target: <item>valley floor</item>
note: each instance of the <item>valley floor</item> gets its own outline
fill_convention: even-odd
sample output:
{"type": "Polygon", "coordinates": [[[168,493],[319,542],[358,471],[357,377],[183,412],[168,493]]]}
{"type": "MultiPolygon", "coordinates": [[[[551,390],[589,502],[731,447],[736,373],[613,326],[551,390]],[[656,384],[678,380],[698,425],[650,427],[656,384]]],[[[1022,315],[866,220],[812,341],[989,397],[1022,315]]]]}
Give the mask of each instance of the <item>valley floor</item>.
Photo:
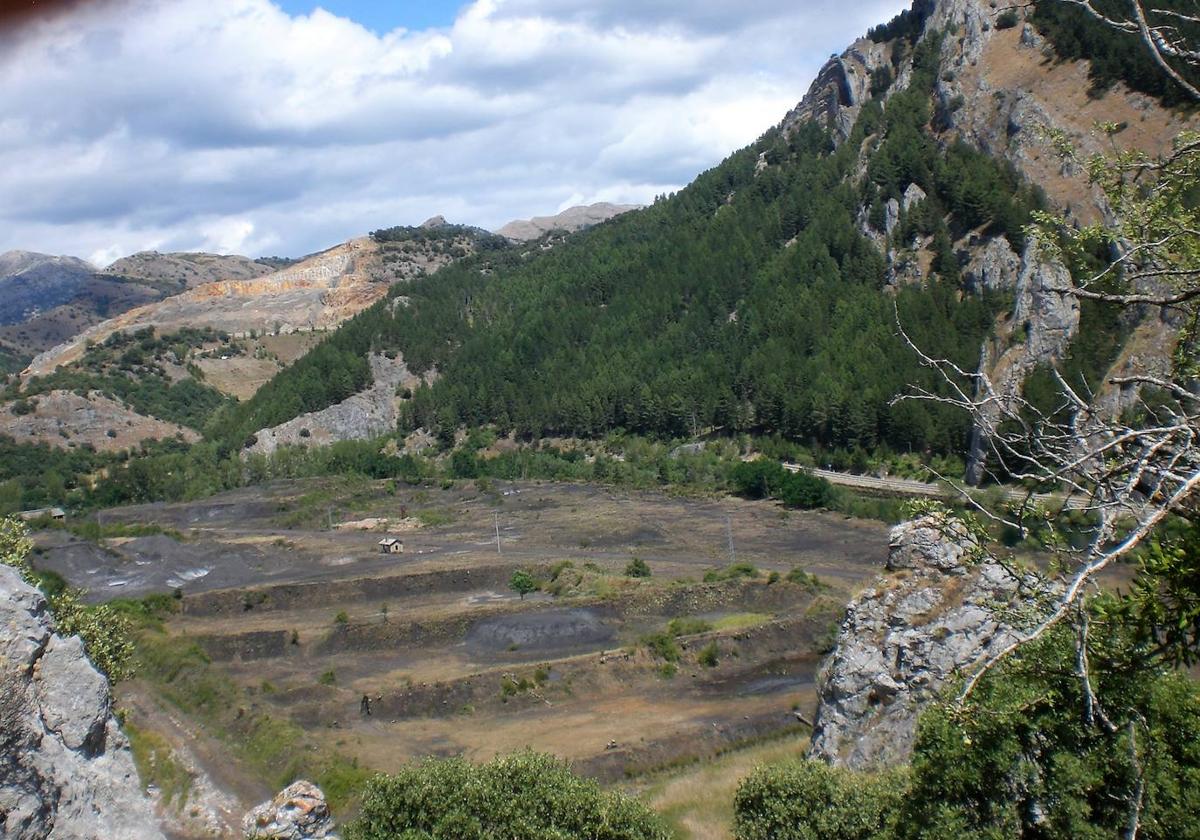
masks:
{"type": "MultiPolygon", "coordinates": [[[[189,807],[216,825],[264,796],[287,767],[264,769],[237,733],[245,721],[268,721],[302,734],[303,749],[336,756],[358,771],[391,770],[422,756],[464,755],[476,761],[527,747],[561,756],[586,775],[611,783],[699,760],[706,785],[735,783],[717,767],[742,766],[730,758],[708,761],[736,746],[799,732],[815,710],[815,674],[851,590],[876,572],[886,555],[886,528],[832,514],[788,513],[768,502],[686,498],[573,484],[481,482],[438,488],[397,487],[381,482],[330,480],[275,483],[192,503],[121,508],[100,515],[110,532],[161,529],[162,533],[110,538],[96,545],[56,531],[39,533],[38,564],[90,589],[94,600],[181,589],[179,609],[165,620],[165,642],[198,644],[208,659],[205,692],[218,680],[230,709],[213,710],[199,690],[144,678],[123,687],[121,699],[136,725],[162,734],[196,781],[191,805],[164,807],[183,835],[200,831],[189,807]],[[508,578],[519,567],[542,580],[542,590],[522,599],[508,589],[508,578]],[[404,554],[382,555],[377,543],[389,529],[404,542],[404,554]],[[623,574],[633,556],[648,563],[653,576],[637,580],[623,574]],[[376,530],[329,529],[347,521],[376,530]]],[[[656,774],[641,787],[693,837],[726,836],[688,827],[707,817],[687,815],[704,803],[681,804],[680,784],[656,774]]]]}

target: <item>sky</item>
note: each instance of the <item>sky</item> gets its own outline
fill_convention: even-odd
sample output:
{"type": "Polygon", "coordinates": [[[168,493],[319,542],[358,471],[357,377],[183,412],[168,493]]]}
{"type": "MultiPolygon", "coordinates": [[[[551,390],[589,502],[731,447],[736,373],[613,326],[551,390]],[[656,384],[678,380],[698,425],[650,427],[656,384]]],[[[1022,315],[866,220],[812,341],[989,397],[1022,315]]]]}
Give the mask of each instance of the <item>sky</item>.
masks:
{"type": "Polygon", "coordinates": [[[903,0],[605,0],[476,0],[472,2],[329,0],[115,0],[80,4],[0,32],[0,247],[81,256],[101,266],[137,250],[194,250],[297,257],[391,225],[413,225],[439,213],[454,222],[494,229],[511,219],[550,214],[583,202],[649,203],[657,195],[672,192],[779,122],[803,95],[825,59],[909,4],[903,0]]]}

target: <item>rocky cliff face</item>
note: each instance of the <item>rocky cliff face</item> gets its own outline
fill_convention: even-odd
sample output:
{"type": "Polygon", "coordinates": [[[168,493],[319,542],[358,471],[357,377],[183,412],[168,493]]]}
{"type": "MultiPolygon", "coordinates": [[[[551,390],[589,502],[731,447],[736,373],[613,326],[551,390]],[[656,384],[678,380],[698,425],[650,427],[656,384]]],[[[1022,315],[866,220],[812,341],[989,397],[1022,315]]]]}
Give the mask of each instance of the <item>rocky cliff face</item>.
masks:
{"type": "Polygon", "coordinates": [[[810,757],[855,769],[871,769],[903,764],[911,755],[919,713],[952,679],[1007,643],[1014,632],[997,617],[1003,606],[1014,601],[1018,580],[998,564],[977,561],[978,546],[963,526],[934,514],[896,527],[893,531],[886,575],[849,605],[834,651],[822,670],[810,757]]]}
{"type": "MultiPolygon", "coordinates": [[[[911,16],[922,21],[920,39],[942,36],[941,65],[935,91],[937,110],[933,131],[943,147],[960,140],[1011,163],[1029,182],[1037,184],[1068,220],[1087,224],[1111,215],[1101,193],[1088,185],[1086,177],[1052,151],[1046,138],[1047,129],[1066,133],[1082,156],[1106,152],[1108,140],[1094,129],[1099,122],[1123,125],[1116,144],[1158,154],[1165,152],[1180,130],[1197,127],[1196,116],[1167,110],[1151,99],[1118,85],[1100,99],[1091,95],[1085,62],[1060,62],[1032,26],[1019,18],[1016,27],[997,28],[998,17],[1008,9],[988,0],[918,0],[911,16]]],[[[1061,360],[1079,329],[1079,303],[1069,295],[1070,278],[1064,267],[1046,263],[1028,249],[1019,255],[1005,238],[976,230],[953,244],[962,264],[966,292],[1001,291],[1012,293],[1013,308],[997,322],[995,339],[982,348],[979,369],[991,379],[998,401],[992,405],[993,417],[1020,395],[1027,376],[1040,365],[1061,360]]],[[[896,42],[878,43],[864,37],[825,65],[803,101],[781,123],[786,132],[812,119],[829,128],[838,143],[847,139],[864,103],[876,94],[885,100],[912,80],[912,53],[896,42]],[[876,85],[890,77],[893,81],[883,90],[876,85]]],[[[901,202],[891,201],[882,230],[872,230],[864,208],[859,226],[886,254],[891,285],[923,282],[933,258],[928,240],[897,245],[889,240],[901,211],[901,202]]],[[[1167,365],[1174,340],[1160,313],[1147,311],[1134,334],[1143,338],[1118,361],[1117,371],[1156,371],[1167,365]]],[[[974,484],[983,477],[988,434],[982,427],[973,435],[967,480],[974,484]]],[[[1104,393],[1102,403],[1117,410],[1131,402],[1133,394],[1104,393]]]]}
{"type": "Polygon", "coordinates": [[[113,716],[107,680],[88,662],[79,637],[64,638],[54,633],[44,598],[37,590],[23,582],[15,570],[0,565],[0,815],[0,835],[15,840],[121,838],[125,840],[161,840],[162,836],[139,784],[127,741],[113,716]]]}
{"type": "Polygon", "coordinates": [[[325,446],[339,441],[370,439],[395,430],[400,399],[398,392],[406,388],[414,388],[423,380],[409,372],[402,359],[390,359],[384,356],[374,355],[369,358],[373,380],[372,387],[326,409],[301,416],[278,426],[257,431],[255,442],[247,449],[248,453],[272,454],[280,445],[306,445],[325,446]]]}

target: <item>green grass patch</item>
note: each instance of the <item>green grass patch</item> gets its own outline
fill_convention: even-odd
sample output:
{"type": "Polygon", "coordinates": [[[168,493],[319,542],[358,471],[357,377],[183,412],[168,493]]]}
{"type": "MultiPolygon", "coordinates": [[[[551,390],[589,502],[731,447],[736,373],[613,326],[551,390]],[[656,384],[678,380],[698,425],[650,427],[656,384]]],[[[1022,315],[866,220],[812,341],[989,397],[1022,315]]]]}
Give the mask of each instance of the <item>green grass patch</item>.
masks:
{"type": "Polygon", "coordinates": [[[713,621],[713,630],[724,631],[746,629],[762,625],[772,620],[773,616],[768,614],[746,612],[728,615],[713,621]]]}
{"type": "Polygon", "coordinates": [[[309,778],[324,790],[332,808],[342,810],[352,805],[371,773],[335,751],[315,744],[311,735],[292,723],[275,717],[254,702],[253,691],[244,691],[220,668],[212,665],[202,649],[192,640],[148,628],[139,634],[136,649],[138,672],[165,699],[204,726],[209,733],[226,744],[232,756],[276,790],[300,778],[309,778]]]}
{"type": "Polygon", "coordinates": [[[713,624],[705,619],[694,617],[679,617],[671,620],[667,626],[667,632],[672,636],[676,637],[694,635],[708,632],[713,629],[713,624]]]}
{"type": "Polygon", "coordinates": [[[153,785],[159,789],[163,804],[181,810],[187,803],[191,793],[194,777],[181,762],[176,759],[168,742],[158,733],[142,728],[127,720],[122,727],[129,740],[134,762],[143,786],[153,785]]]}
{"type": "Polygon", "coordinates": [[[455,520],[455,516],[451,511],[440,508],[433,508],[421,510],[416,512],[415,516],[424,526],[431,527],[437,527],[452,524],[455,520]]]}

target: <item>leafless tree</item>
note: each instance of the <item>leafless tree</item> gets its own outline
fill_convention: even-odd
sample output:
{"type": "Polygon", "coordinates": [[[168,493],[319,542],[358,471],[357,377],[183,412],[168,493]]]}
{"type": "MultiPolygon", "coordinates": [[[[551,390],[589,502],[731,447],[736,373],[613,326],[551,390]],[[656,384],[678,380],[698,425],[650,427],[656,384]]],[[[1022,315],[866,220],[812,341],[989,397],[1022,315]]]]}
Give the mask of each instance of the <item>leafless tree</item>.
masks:
{"type": "MultiPolygon", "coordinates": [[[[1117,150],[1082,162],[1092,182],[1102,189],[1116,221],[1078,229],[1063,228],[1061,218],[1039,213],[1028,233],[1038,241],[1045,259],[1069,261],[1073,256],[1101,244],[1118,256],[1101,270],[1073,280],[1067,295],[1137,311],[1139,317],[1162,317],[1171,323],[1178,340],[1166,372],[1111,375],[1096,393],[1054,369],[1056,405],[1039,407],[1016,390],[1000,388],[986,370],[966,370],[947,359],[930,357],[903,335],[924,364],[942,374],[938,390],[917,388],[897,398],[927,400],[952,405],[968,413],[987,449],[990,474],[1027,487],[1025,500],[1002,509],[985,506],[960,485],[961,496],[983,516],[1025,534],[1034,526],[1048,535],[1055,562],[1042,573],[1042,612],[1011,644],[983,662],[966,681],[960,699],[966,700],[982,676],[1014,651],[1069,619],[1082,624],[1079,672],[1091,697],[1086,668],[1086,625],[1081,604],[1101,572],[1145,543],[1170,515],[1196,513],[1200,475],[1200,369],[1196,351],[1200,330],[1200,215],[1188,193],[1200,179],[1200,134],[1182,133],[1171,154],[1155,159],[1139,152],[1117,150]],[[1086,546],[1073,546],[1056,527],[1067,504],[1083,511],[1089,523],[1086,546]],[[1047,493],[1058,494],[1049,509],[1043,503],[1047,493]],[[1123,401],[1112,400],[1114,389],[1126,395],[1123,401]]],[[[1162,69],[1200,104],[1200,91],[1180,73],[1179,67],[1200,67],[1200,51],[1183,36],[1180,25],[1200,24],[1200,3],[1195,14],[1148,6],[1143,0],[1129,0],[1125,17],[1104,13],[1090,0],[1044,0],[1077,6],[1107,25],[1141,39],[1162,69]]],[[[1050,135],[1062,155],[1075,155],[1065,135],[1050,135]]]]}

